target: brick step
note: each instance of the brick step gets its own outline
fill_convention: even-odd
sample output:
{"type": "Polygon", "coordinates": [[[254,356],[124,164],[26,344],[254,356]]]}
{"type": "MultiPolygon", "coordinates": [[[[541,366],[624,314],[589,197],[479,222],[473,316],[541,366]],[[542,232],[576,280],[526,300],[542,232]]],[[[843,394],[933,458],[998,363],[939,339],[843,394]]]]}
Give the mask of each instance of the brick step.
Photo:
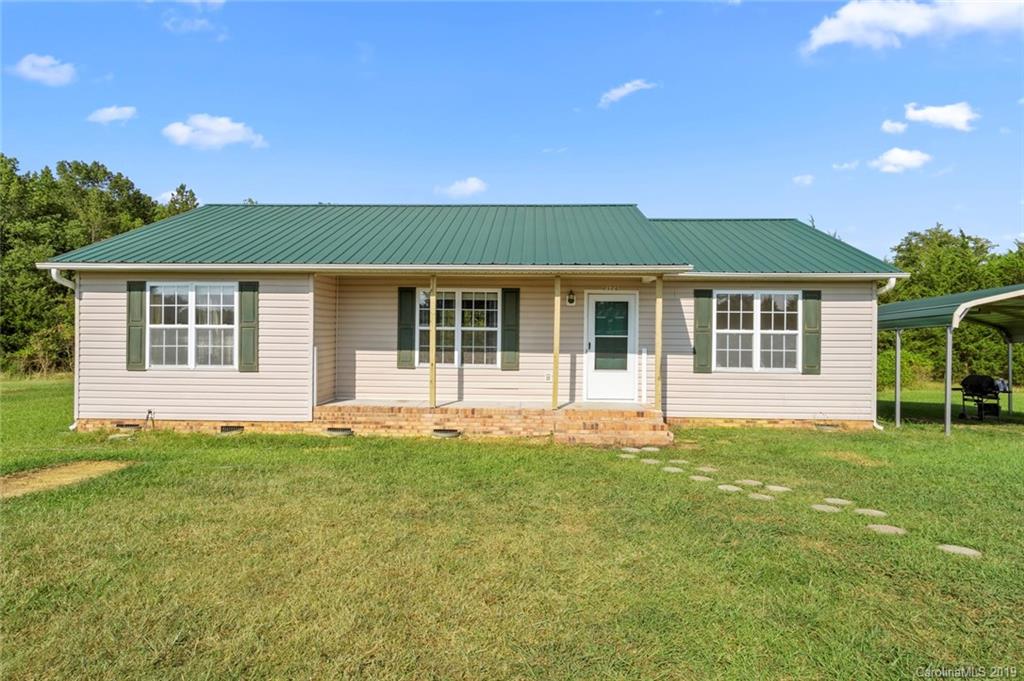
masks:
{"type": "Polygon", "coordinates": [[[660,421],[632,420],[607,420],[603,421],[581,422],[565,423],[567,422],[558,422],[555,427],[557,431],[576,432],[634,431],[653,431],[668,430],[668,426],[660,421]]]}
{"type": "Polygon", "coordinates": [[[593,420],[622,419],[645,419],[659,420],[663,418],[661,411],[644,409],[636,410],[596,410],[567,409],[557,412],[557,418],[568,421],[593,420]]]}

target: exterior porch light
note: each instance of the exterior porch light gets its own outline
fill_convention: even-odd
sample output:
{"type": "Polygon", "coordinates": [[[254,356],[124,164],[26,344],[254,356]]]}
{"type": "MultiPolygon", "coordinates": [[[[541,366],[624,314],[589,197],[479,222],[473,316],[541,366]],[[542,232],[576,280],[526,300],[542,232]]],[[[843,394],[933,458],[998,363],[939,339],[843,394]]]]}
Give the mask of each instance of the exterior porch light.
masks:
{"type": "Polygon", "coordinates": [[[566,306],[574,306],[576,303],[576,294],[571,288],[566,297],[566,306]]]}

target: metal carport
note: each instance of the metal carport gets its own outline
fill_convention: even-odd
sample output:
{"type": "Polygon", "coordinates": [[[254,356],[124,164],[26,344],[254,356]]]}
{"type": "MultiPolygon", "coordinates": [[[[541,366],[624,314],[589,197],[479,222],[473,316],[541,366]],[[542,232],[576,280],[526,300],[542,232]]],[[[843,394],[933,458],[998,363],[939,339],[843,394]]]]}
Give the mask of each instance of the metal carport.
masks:
{"type": "Polygon", "coordinates": [[[945,434],[951,435],[952,357],[953,331],[964,321],[985,325],[1000,331],[1007,344],[1008,377],[1011,391],[1008,396],[1008,412],[1012,412],[1012,385],[1013,343],[1024,343],[1024,283],[1004,287],[980,290],[881,305],[878,310],[878,330],[892,330],[896,332],[895,341],[896,364],[895,369],[895,420],[897,428],[901,422],[900,400],[901,331],[905,329],[946,327],[945,401],[945,434]]]}

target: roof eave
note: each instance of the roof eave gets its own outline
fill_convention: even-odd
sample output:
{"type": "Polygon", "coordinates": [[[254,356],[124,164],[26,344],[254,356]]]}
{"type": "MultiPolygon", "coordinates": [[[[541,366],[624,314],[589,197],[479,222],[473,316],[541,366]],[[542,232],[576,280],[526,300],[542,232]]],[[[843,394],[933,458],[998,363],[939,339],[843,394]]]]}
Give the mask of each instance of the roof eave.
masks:
{"type": "Polygon", "coordinates": [[[694,270],[680,275],[687,279],[728,279],[751,280],[827,280],[874,281],[887,280],[891,278],[902,279],[908,278],[910,274],[903,272],[711,272],[694,270]]]}
{"type": "Polygon", "coordinates": [[[258,271],[348,274],[411,273],[437,273],[441,272],[475,274],[511,273],[536,274],[580,273],[611,274],[684,274],[692,270],[692,266],[684,264],[642,265],[522,265],[500,264],[476,265],[426,264],[338,264],[292,263],[271,264],[255,263],[156,263],[43,262],[35,264],[38,269],[54,269],[84,271],[194,271],[245,272],[258,271]]]}

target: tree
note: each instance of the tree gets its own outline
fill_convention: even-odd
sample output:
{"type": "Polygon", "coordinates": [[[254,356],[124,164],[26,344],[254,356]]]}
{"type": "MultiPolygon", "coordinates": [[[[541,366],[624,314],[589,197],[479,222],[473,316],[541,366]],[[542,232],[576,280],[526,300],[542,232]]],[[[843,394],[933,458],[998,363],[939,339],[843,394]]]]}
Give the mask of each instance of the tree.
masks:
{"type": "Polygon", "coordinates": [[[196,208],[199,204],[194,191],[182,183],[174,190],[162,212],[162,217],[170,217],[196,208]]]}
{"type": "Polygon", "coordinates": [[[53,282],[47,273],[36,269],[35,263],[148,223],[160,217],[159,205],[123,175],[94,162],[62,161],[56,164],[56,174],[48,166],[37,172],[20,172],[17,159],[0,154],[0,297],[0,365],[4,370],[29,371],[68,370],[72,362],[74,305],[71,291],[53,282]]]}
{"type": "MultiPolygon", "coordinates": [[[[922,231],[911,231],[893,248],[895,265],[911,275],[908,279],[900,280],[892,291],[881,299],[881,303],[923,298],[1024,282],[1024,247],[1017,241],[1017,249],[1004,254],[997,253],[992,242],[984,238],[968,235],[962,229],[954,233],[938,222],[935,227],[922,231]]],[[[966,323],[959,326],[955,334],[953,371],[955,376],[963,376],[971,372],[1006,376],[1006,353],[1005,342],[997,331],[975,324],[966,323]]],[[[929,377],[940,381],[944,375],[945,357],[945,330],[936,328],[909,330],[903,332],[903,348],[927,360],[929,377]]],[[[880,334],[879,351],[885,351],[893,346],[893,334],[880,334]]],[[[1024,358],[1015,358],[1015,376],[1024,376],[1024,358]]]]}

